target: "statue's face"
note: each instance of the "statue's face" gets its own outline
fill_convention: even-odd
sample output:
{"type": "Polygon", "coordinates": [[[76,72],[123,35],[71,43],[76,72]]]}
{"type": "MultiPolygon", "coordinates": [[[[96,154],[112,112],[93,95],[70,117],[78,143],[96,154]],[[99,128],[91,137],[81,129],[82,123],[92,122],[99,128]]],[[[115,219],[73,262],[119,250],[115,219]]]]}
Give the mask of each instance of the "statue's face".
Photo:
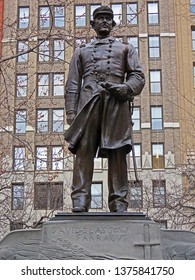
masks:
{"type": "Polygon", "coordinates": [[[96,32],[98,36],[105,36],[109,35],[113,27],[113,20],[111,15],[107,14],[102,13],[102,14],[97,15],[94,21],[93,27],[96,32]]]}

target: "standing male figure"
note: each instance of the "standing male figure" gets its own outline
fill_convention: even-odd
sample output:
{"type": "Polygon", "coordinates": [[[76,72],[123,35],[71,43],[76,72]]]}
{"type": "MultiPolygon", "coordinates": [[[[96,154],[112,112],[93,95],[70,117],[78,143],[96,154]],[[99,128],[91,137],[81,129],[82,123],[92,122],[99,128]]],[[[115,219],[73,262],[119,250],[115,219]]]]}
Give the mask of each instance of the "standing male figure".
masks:
{"type": "Polygon", "coordinates": [[[73,174],[72,194],[73,212],[87,212],[90,205],[91,197],[91,186],[93,173],[94,161],[97,151],[100,157],[107,157],[108,161],[108,186],[109,194],[108,201],[110,212],[123,212],[127,210],[128,203],[126,199],[128,187],[126,155],[131,151],[131,129],[129,103],[135,95],[140,94],[145,83],[144,76],[137,54],[133,46],[122,43],[118,41],[109,34],[116,24],[113,18],[113,11],[107,6],[101,6],[94,11],[91,24],[97,35],[96,39],[92,42],[88,43],[77,48],[71,60],[66,87],[65,102],[67,118],[67,123],[71,126],[65,133],[65,139],[69,144],[69,150],[76,155],[73,174]]]}

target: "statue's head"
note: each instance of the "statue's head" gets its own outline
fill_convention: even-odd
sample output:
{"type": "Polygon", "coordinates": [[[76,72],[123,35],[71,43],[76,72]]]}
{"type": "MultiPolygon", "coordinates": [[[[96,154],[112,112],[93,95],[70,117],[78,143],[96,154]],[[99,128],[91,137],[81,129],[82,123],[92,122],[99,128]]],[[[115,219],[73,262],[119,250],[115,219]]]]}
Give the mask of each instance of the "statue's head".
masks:
{"type": "Polygon", "coordinates": [[[90,21],[91,25],[96,32],[98,36],[105,36],[109,35],[111,31],[116,24],[116,23],[113,18],[114,18],[114,14],[112,9],[110,7],[106,6],[101,6],[97,8],[96,8],[93,13],[93,20],[90,21]]]}

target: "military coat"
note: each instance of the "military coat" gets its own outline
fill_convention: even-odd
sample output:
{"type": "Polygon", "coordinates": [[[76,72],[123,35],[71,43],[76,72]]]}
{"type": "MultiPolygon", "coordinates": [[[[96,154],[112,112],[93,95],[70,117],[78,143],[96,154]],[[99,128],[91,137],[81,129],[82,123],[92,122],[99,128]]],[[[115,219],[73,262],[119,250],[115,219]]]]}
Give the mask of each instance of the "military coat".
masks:
{"type": "Polygon", "coordinates": [[[125,83],[129,88],[129,92],[132,96],[139,95],[143,88],[145,82],[143,70],[134,47],[129,44],[125,44],[111,37],[100,39],[96,39],[92,42],[78,47],[74,53],[70,63],[69,72],[66,84],[65,103],[66,113],[76,113],[76,118],[70,127],[65,133],[65,139],[69,144],[69,149],[76,154],[77,146],[82,139],[83,133],[88,133],[90,138],[90,129],[99,129],[99,141],[98,145],[100,149],[100,154],[104,156],[107,149],[114,149],[126,146],[128,153],[131,147],[131,128],[129,106],[128,102],[122,102],[115,96],[101,87],[101,81],[107,81],[120,84],[125,83]],[[93,119],[98,117],[99,121],[98,127],[93,127],[93,119]]]}

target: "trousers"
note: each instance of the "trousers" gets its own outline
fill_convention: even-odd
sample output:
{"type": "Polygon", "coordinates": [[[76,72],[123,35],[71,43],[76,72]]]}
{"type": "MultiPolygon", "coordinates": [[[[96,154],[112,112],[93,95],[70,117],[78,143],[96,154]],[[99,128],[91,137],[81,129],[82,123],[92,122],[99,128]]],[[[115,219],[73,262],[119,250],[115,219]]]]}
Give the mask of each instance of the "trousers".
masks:
{"type": "MultiPolygon", "coordinates": [[[[98,147],[99,131],[95,125],[95,121],[93,124],[94,126],[89,132],[85,132],[77,148],[76,157],[74,164],[73,177],[72,191],[71,195],[73,206],[73,208],[83,206],[88,210],[90,206],[91,198],[91,187],[93,174],[94,164],[94,159],[96,155],[98,147]]],[[[116,149],[111,149],[107,150],[108,168],[108,204],[110,212],[123,212],[127,210],[128,204],[126,198],[128,190],[127,168],[126,155],[126,149],[123,147],[116,149]]]]}

